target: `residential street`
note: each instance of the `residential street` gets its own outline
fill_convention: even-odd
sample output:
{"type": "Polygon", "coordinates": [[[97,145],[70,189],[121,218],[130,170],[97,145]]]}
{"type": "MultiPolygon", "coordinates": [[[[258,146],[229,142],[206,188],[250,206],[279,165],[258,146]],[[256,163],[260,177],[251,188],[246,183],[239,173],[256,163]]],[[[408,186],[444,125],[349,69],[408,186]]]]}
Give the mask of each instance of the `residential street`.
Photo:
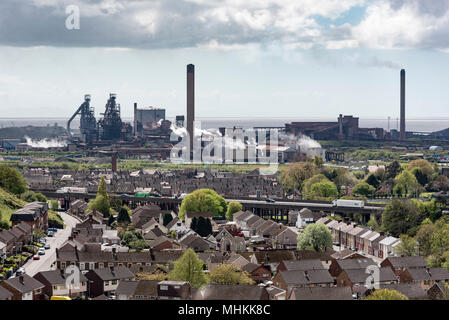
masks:
{"type": "Polygon", "coordinates": [[[60,247],[68,238],[70,234],[72,229],[79,221],[75,218],[65,213],[60,212],[60,214],[63,219],[66,226],[65,229],[59,230],[55,233],[53,237],[46,237],[47,241],[50,245],[50,249],[46,250],[45,255],[40,256],[40,260],[30,260],[24,265],[25,271],[29,276],[34,276],[37,272],[46,270],[55,269],[55,266],[52,267],[53,262],[55,262],[56,258],[55,249],[60,247]]]}

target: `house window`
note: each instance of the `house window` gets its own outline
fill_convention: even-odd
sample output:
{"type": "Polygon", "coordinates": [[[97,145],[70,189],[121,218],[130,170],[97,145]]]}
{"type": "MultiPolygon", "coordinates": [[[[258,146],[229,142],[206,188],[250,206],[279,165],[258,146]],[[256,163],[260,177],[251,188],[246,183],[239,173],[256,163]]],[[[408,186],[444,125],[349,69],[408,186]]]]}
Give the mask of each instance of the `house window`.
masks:
{"type": "Polygon", "coordinates": [[[53,286],[53,290],[57,290],[57,286],[53,286]]]}
{"type": "Polygon", "coordinates": [[[109,281],[106,281],[104,282],[105,286],[109,286],[109,281]]]}
{"type": "Polygon", "coordinates": [[[117,280],[112,280],[112,285],[116,285],[117,284],[117,280]]]}
{"type": "Polygon", "coordinates": [[[99,268],[104,268],[104,263],[99,263],[99,268]]]}
{"type": "Polygon", "coordinates": [[[168,290],[168,286],[166,285],[161,285],[160,288],[160,290],[168,290]]]}
{"type": "Polygon", "coordinates": [[[176,289],[180,289],[180,286],[179,285],[175,285],[174,288],[176,289]]]}

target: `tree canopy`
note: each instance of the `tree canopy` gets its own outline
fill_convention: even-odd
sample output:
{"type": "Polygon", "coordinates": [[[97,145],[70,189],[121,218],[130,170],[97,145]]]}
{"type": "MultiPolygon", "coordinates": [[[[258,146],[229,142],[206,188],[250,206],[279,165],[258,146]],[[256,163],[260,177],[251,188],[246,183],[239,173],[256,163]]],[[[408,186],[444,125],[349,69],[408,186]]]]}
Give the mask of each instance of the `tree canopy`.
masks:
{"type": "Polygon", "coordinates": [[[358,195],[367,197],[372,196],[376,189],[371,185],[366,182],[361,182],[355,186],[352,191],[353,196],[354,195],[358,195]]]}
{"type": "Polygon", "coordinates": [[[408,234],[411,230],[419,225],[420,213],[417,206],[414,201],[404,201],[396,199],[387,204],[382,215],[382,229],[387,232],[391,233],[391,235],[397,237],[403,234],[408,234]]]}
{"type": "Polygon", "coordinates": [[[203,266],[204,262],[198,258],[197,254],[190,248],[188,248],[181,257],[174,264],[174,268],[169,274],[169,279],[179,281],[186,281],[190,283],[193,288],[198,288],[207,283],[207,279],[204,273],[203,266]]]}
{"type": "Polygon", "coordinates": [[[0,187],[14,194],[20,194],[24,193],[27,189],[27,183],[25,179],[22,175],[20,171],[16,168],[9,167],[4,165],[0,165],[0,187]]]}
{"type": "Polygon", "coordinates": [[[281,169],[279,178],[281,183],[283,187],[286,192],[290,192],[296,190],[301,190],[304,181],[310,178],[315,175],[318,171],[317,166],[312,162],[296,162],[287,165],[281,169]]]}
{"type": "Polygon", "coordinates": [[[230,201],[227,206],[226,217],[227,220],[232,221],[233,219],[233,214],[242,210],[243,208],[243,207],[240,203],[235,201],[230,201]]]}
{"type": "Polygon", "coordinates": [[[303,231],[299,233],[297,241],[297,246],[298,250],[306,250],[325,251],[326,248],[332,248],[333,243],[332,240],[332,235],[329,229],[326,225],[322,224],[309,224],[303,231]]]}
{"type": "Polygon", "coordinates": [[[408,297],[399,292],[395,290],[385,289],[378,289],[380,290],[376,290],[363,300],[409,300],[408,297]]]}
{"type": "Polygon", "coordinates": [[[126,208],[122,207],[121,207],[118,214],[117,218],[117,222],[120,223],[130,223],[131,221],[128,210],[126,208]]]}
{"type": "Polygon", "coordinates": [[[208,189],[199,189],[187,195],[182,201],[180,210],[178,216],[181,220],[185,219],[185,214],[188,212],[211,212],[215,216],[219,216],[224,217],[227,208],[227,204],[224,198],[217,194],[214,190],[208,189]]]}
{"type": "Polygon", "coordinates": [[[250,278],[248,274],[237,267],[231,264],[222,264],[222,265],[213,269],[209,274],[209,283],[213,284],[230,285],[251,285],[255,282],[250,278]]]}

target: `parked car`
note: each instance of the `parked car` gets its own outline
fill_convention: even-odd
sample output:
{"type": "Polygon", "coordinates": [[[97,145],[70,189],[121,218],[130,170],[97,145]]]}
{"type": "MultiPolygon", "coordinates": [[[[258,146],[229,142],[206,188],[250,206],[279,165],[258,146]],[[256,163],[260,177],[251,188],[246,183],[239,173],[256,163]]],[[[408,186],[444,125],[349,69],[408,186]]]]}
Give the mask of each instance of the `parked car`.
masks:
{"type": "Polygon", "coordinates": [[[266,201],[266,202],[271,203],[275,203],[276,201],[275,200],[271,198],[267,198],[266,201]]]}
{"type": "Polygon", "coordinates": [[[48,237],[53,237],[54,234],[53,231],[48,231],[47,234],[48,237]]]}
{"type": "Polygon", "coordinates": [[[40,260],[40,256],[39,255],[35,255],[34,257],[33,255],[33,260],[40,260]]]}
{"type": "Polygon", "coordinates": [[[39,243],[44,244],[46,243],[46,239],[45,238],[41,238],[40,240],[39,238],[39,243]]]}
{"type": "Polygon", "coordinates": [[[45,255],[45,249],[43,248],[39,248],[38,251],[38,255],[45,255]]]}
{"type": "Polygon", "coordinates": [[[19,267],[21,268],[18,268],[16,272],[16,276],[19,276],[25,274],[25,269],[23,267],[19,267]]]}
{"type": "Polygon", "coordinates": [[[45,244],[44,249],[46,250],[50,249],[50,244],[45,244]]]}
{"type": "Polygon", "coordinates": [[[54,233],[58,231],[58,229],[54,227],[50,228],[48,228],[48,230],[54,232],[54,233]]]}

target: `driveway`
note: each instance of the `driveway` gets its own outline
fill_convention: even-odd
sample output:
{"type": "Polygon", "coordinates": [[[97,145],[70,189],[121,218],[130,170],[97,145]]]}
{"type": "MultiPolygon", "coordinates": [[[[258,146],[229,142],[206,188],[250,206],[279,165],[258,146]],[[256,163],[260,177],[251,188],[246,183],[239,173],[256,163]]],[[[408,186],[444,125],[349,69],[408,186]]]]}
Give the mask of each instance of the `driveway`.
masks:
{"type": "Polygon", "coordinates": [[[60,229],[55,233],[53,237],[46,237],[47,243],[50,244],[50,249],[46,250],[45,255],[41,255],[39,260],[34,260],[30,259],[24,266],[26,274],[32,277],[33,276],[40,271],[46,271],[56,269],[56,266],[52,264],[56,261],[56,254],[55,249],[60,248],[63,243],[67,240],[71,233],[72,228],[80,221],[65,213],[59,213],[63,219],[66,226],[65,229],[60,229]]]}

